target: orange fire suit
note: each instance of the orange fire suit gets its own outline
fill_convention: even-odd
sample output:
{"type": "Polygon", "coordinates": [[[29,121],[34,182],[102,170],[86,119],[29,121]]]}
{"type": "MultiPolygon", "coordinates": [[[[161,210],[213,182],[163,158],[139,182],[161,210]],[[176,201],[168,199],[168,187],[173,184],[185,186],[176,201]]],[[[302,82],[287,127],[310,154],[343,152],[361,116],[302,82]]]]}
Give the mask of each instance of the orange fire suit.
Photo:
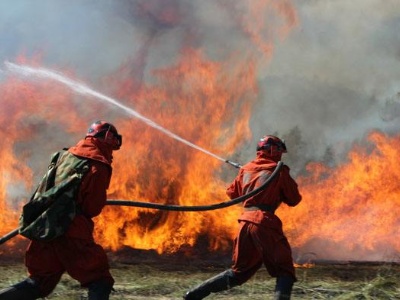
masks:
{"type": "MultiPolygon", "coordinates": [[[[299,192],[297,184],[290,175],[288,166],[283,165],[280,172],[264,190],[244,201],[244,210],[239,219],[239,230],[234,242],[232,271],[233,271],[238,284],[242,284],[252,277],[261,266],[263,262],[267,270],[272,277],[289,276],[296,280],[292,257],[291,248],[282,230],[282,222],[274,213],[275,210],[282,202],[290,206],[296,206],[301,200],[301,196],[299,192]]],[[[232,199],[244,195],[261,186],[274,170],[280,157],[275,159],[264,155],[263,151],[258,151],[256,159],[248,163],[241,168],[237,176],[232,183],[227,189],[227,195],[232,199]]]]}
{"type": "Polygon", "coordinates": [[[83,139],[75,146],[67,150],[78,156],[90,159],[90,169],[84,177],[76,200],[82,211],[75,218],[65,234],[51,241],[30,241],[25,257],[25,263],[29,273],[29,277],[35,280],[43,298],[52,292],[59,281],[63,273],[67,272],[70,276],[80,282],[81,286],[86,287],[91,283],[100,281],[112,287],[114,280],[109,271],[108,259],[103,248],[94,242],[93,234],[94,224],[92,218],[100,214],[106,203],[106,191],[110,182],[112,171],[111,165],[112,161],[112,151],[108,146],[96,139],[83,139]]]}

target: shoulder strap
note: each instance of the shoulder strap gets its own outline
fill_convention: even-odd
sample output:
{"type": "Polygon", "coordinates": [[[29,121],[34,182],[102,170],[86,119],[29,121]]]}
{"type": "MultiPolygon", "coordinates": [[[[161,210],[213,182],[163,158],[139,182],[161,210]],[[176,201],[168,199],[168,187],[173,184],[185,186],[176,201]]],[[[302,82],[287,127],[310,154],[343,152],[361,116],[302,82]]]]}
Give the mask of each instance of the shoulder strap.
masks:
{"type": "Polygon", "coordinates": [[[47,171],[42,178],[34,193],[33,192],[33,196],[37,193],[42,193],[54,186],[56,170],[56,166],[59,159],[63,151],[60,151],[53,153],[51,157],[50,164],[48,165],[48,169],[47,171]]]}

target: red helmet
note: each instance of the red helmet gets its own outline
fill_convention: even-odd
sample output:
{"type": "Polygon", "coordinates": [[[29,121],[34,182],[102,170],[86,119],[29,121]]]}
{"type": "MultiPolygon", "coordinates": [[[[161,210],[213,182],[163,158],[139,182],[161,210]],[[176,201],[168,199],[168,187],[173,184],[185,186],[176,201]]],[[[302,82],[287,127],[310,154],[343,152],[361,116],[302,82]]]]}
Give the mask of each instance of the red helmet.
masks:
{"type": "Polygon", "coordinates": [[[113,150],[117,150],[121,148],[122,142],[122,136],[118,134],[117,130],[113,124],[103,121],[96,121],[90,126],[86,135],[86,137],[94,137],[102,139],[106,143],[112,146],[113,150]]]}
{"type": "Polygon", "coordinates": [[[268,155],[273,156],[282,155],[282,153],[286,153],[287,151],[284,141],[275,136],[269,135],[265,135],[267,136],[262,137],[258,143],[257,146],[257,151],[266,151],[268,155]]]}

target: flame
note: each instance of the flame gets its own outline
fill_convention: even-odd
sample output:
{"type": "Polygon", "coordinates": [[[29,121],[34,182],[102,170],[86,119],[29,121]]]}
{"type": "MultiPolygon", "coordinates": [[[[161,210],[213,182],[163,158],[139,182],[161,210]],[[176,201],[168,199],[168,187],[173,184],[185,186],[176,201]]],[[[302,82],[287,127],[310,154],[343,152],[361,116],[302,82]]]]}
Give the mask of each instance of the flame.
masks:
{"type": "MultiPolygon", "coordinates": [[[[113,176],[109,192],[109,199],[130,199],[138,201],[185,205],[205,205],[227,200],[224,189],[237,173],[228,166],[224,167],[218,160],[180,143],[138,120],[130,118],[98,101],[79,97],[66,87],[51,81],[42,80],[28,81],[9,76],[0,81],[2,108],[0,115],[1,170],[0,185],[0,234],[5,234],[18,226],[18,218],[22,204],[26,202],[46,166],[50,154],[60,148],[73,145],[82,135],[89,122],[99,119],[112,120],[124,137],[123,148],[114,155],[113,176]]],[[[152,82],[143,82],[145,64],[151,39],[146,40],[138,55],[115,73],[103,78],[107,93],[123,100],[125,104],[189,141],[222,157],[233,158],[251,137],[249,122],[254,105],[258,96],[257,73],[261,65],[267,63],[272,55],[274,37],[285,37],[297,23],[296,13],[289,1],[252,1],[245,14],[242,7],[225,7],[242,33],[251,41],[246,52],[233,49],[226,53],[225,59],[211,59],[203,48],[184,45],[173,64],[151,71],[152,82]],[[264,31],[266,20],[265,16],[273,16],[275,24],[269,28],[267,38],[264,31]]],[[[307,166],[308,174],[297,179],[303,196],[303,202],[296,208],[281,207],[277,213],[284,221],[286,233],[298,257],[313,251],[318,257],[394,259],[392,255],[400,252],[400,244],[394,237],[398,236],[399,172],[396,156],[400,141],[400,136],[389,136],[379,132],[371,132],[367,146],[360,144],[354,147],[345,163],[333,168],[315,162],[307,166]]],[[[236,220],[240,210],[239,206],[216,211],[200,212],[170,212],[137,208],[108,206],[96,220],[96,240],[109,250],[116,251],[125,246],[141,249],[153,249],[160,253],[170,253],[197,246],[205,242],[209,251],[228,251],[236,231],[236,220]]],[[[154,0],[141,7],[146,13],[156,6],[158,17],[152,13],[158,24],[174,27],[183,17],[171,10],[165,11],[154,0]]],[[[39,56],[31,59],[20,57],[18,63],[40,66],[43,59],[39,56]]],[[[7,243],[5,250],[16,251],[14,240],[7,243]]],[[[75,77],[73,70],[63,70],[64,74],[75,77]]],[[[196,38],[191,31],[188,38],[191,42],[196,38]]]]}
{"type": "MultiPolygon", "coordinates": [[[[157,87],[150,87],[135,98],[135,105],[146,115],[152,114],[155,121],[167,128],[173,128],[176,134],[214,153],[232,154],[241,137],[237,132],[246,136],[250,134],[247,122],[251,114],[250,106],[244,106],[239,100],[245,94],[249,95],[254,94],[254,87],[246,82],[236,86],[220,76],[222,69],[220,65],[206,60],[200,51],[189,50],[184,53],[177,67],[156,72],[159,82],[157,87]],[[231,121],[235,122],[236,130],[232,132],[231,121]],[[220,120],[231,120],[227,124],[220,120]],[[165,99],[174,99],[166,103],[165,99]]],[[[114,172],[110,194],[125,199],[136,199],[140,201],[186,205],[203,205],[226,199],[224,192],[225,183],[218,179],[218,172],[221,162],[185,146],[134,120],[130,120],[128,126],[141,134],[134,134],[125,139],[126,143],[120,153],[116,153],[115,168],[123,168],[124,172],[114,172]]],[[[210,236],[210,249],[226,248],[233,233],[229,222],[235,213],[235,209],[223,212],[186,213],[178,212],[169,212],[124,208],[110,209],[98,221],[105,225],[96,237],[103,243],[108,244],[114,251],[122,245],[146,249],[156,249],[160,252],[175,252],[182,244],[194,245],[199,235],[209,235],[209,229],[213,228],[217,237],[210,236]]],[[[239,69],[235,75],[254,79],[254,68],[239,69]]]]}
{"type": "Polygon", "coordinates": [[[306,269],[315,267],[315,263],[308,263],[300,264],[294,263],[294,267],[297,268],[304,268],[306,269]]]}
{"type": "MultiPolygon", "coordinates": [[[[261,34],[265,25],[264,15],[275,13],[277,19],[282,18],[281,24],[277,28],[277,35],[284,36],[296,23],[296,15],[293,8],[285,1],[280,4],[276,1],[254,1],[247,14],[238,13],[238,8],[229,7],[228,11],[237,21],[241,30],[255,45],[255,49],[246,53],[238,53],[234,48],[225,61],[216,61],[209,59],[202,48],[185,47],[175,65],[153,71],[154,81],[153,85],[142,86],[139,91],[131,70],[125,67],[120,70],[118,80],[113,76],[112,81],[117,84],[113,94],[122,99],[129,99],[129,104],[146,116],[151,116],[152,120],[191,142],[213,153],[228,157],[235,154],[235,150],[251,137],[249,126],[252,108],[257,96],[257,63],[268,61],[272,54],[272,38],[266,38],[261,34]],[[238,17],[244,15],[248,18],[238,17]]],[[[168,204],[191,205],[204,205],[227,200],[225,193],[226,182],[222,181],[221,162],[188,148],[135,120],[128,120],[121,130],[129,134],[123,149],[116,155],[115,168],[124,172],[114,172],[110,193],[110,197],[168,204]]],[[[122,208],[109,208],[98,218],[99,228],[95,237],[103,244],[115,251],[123,246],[145,249],[155,249],[160,253],[175,252],[187,246],[194,246],[203,236],[207,236],[208,250],[228,250],[236,228],[232,226],[240,209],[236,207],[222,211],[196,212],[171,212],[126,208],[122,208]]],[[[140,60],[147,57],[143,48],[138,60],[131,63],[135,66],[144,66],[140,60]]],[[[188,41],[193,41],[192,31],[188,41]]],[[[174,18],[174,25],[180,18],[174,18]]]]}
{"type": "Polygon", "coordinates": [[[293,209],[281,208],[281,214],[286,223],[286,229],[294,246],[302,249],[303,254],[309,251],[317,252],[317,257],[324,258],[390,261],[397,260],[400,249],[400,243],[397,238],[400,221],[398,210],[400,203],[400,169],[398,165],[398,148],[400,144],[400,135],[390,136],[378,131],[373,131],[363,143],[356,144],[348,156],[348,160],[334,169],[316,162],[308,165],[309,176],[298,179],[304,199],[301,205],[293,209]]]}

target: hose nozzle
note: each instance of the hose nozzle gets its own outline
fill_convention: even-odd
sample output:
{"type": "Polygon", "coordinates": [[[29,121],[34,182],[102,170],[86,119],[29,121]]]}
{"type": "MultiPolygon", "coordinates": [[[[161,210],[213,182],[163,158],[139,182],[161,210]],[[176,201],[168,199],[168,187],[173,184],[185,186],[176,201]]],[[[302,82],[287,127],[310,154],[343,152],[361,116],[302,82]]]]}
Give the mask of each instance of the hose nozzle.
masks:
{"type": "Polygon", "coordinates": [[[231,165],[236,168],[240,168],[243,166],[238,163],[228,160],[225,161],[225,162],[231,165]]]}

